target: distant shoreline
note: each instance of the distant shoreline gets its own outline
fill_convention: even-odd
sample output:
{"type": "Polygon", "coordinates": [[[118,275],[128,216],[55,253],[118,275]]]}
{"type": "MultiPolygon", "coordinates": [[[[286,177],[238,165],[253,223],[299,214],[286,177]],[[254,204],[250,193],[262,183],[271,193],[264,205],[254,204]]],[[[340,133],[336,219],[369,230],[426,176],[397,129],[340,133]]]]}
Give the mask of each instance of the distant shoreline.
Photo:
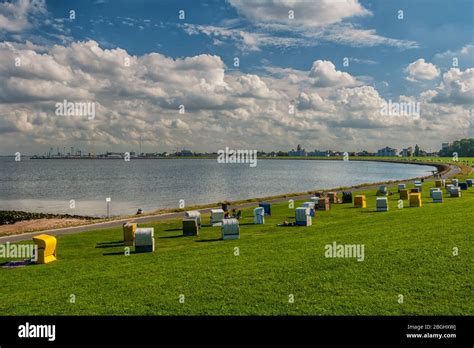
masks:
{"type": "MultiPolygon", "coordinates": [[[[449,162],[449,158],[447,157],[406,157],[392,156],[388,157],[374,156],[349,156],[348,161],[363,161],[384,162],[403,163],[418,164],[427,165],[425,164],[432,165],[449,162]],[[433,162],[437,160],[440,162],[433,162]]],[[[76,156],[51,157],[35,155],[22,155],[23,158],[27,158],[31,160],[112,160],[124,160],[123,157],[116,156],[112,157],[88,156],[74,157],[76,156]]],[[[273,157],[267,156],[259,156],[257,160],[307,160],[343,160],[343,156],[277,156],[273,157]]],[[[197,160],[198,159],[217,159],[219,155],[196,156],[187,156],[147,157],[139,157],[131,156],[129,161],[136,160],[160,160],[183,159],[197,160]]],[[[0,155],[0,157],[8,158],[15,157],[15,155],[0,155]]],[[[458,162],[463,163],[463,158],[461,157],[458,162]]],[[[457,163],[454,161],[450,161],[450,162],[457,163]]]]}
{"type": "MultiPolygon", "coordinates": [[[[235,201],[226,201],[230,205],[239,209],[242,207],[255,205],[258,202],[265,201],[276,202],[290,198],[296,198],[307,196],[313,192],[327,192],[356,191],[376,187],[379,185],[385,184],[389,186],[418,179],[432,178],[432,175],[421,177],[416,177],[393,181],[387,181],[371,183],[367,183],[345,187],[341,187],[324,189],[314,188],[304,192],[296,192],[270,196],[249,198],[235,201]]],[[[121,215],[109,218],[94,218],[95,221],[91,220],[78,227],[88,229],[97,224],[102,225],[116,224],[130,219],[137,220],[151,220],[156,219],[171,218],[177,214],[181,214],[185,211],[192,210],[201,210],[206,211],[219,205],[222,202],[212,202],[210,203],[186,207],[185,209],[173,208],[167,208],[159,209],[139,215],[121,215]]],[[[436,174],[445,175],[451,171],[450,165],[443,163],[417,162],[410,163],[403,161],[371,160],[375,162],[387,162],[422,165],[434,167],[437,169],[436,174]]],[[[74,230],[74,225],[67,228],[74,230]]],[[[40,232],[38,230],[24,233],[40,232]]],[[[64,228],[52,229],[60,231],[64,228]]],[[[84,219],[94,217],[84,216],[84,219]]]]}

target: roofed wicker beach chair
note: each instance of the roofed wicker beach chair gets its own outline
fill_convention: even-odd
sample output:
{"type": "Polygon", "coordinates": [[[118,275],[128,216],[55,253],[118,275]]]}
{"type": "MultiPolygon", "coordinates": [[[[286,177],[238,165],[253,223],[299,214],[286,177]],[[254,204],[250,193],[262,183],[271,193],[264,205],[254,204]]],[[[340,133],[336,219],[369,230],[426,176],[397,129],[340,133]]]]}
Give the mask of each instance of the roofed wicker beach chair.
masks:
{"type": "Polygon", "coordinates": [[[404,189],[400,190],[400,199],[403,200],[408,200],[409,196],[409,190],[407,189],[404,189]]]}
{"type": "Polygon", "coordinates": [[[137,228],[135,234],[135,252],[138,253],[150,252],[154,252],[155,248],[154,232],[154,228],[137,228]]]}
{"type": "Polygon", "coordinates": [[[462,195],[461,190],[459,186],[455,186],[450,188],[450,196],[453,197],[461,197],[462,195]]]}
{"type": "Polygon", "coordinates": [[[263,224],[265,223],[264,216],[264,208],[262,207],[257,207],[253,209],[254,219],[254,224],[263,224]]]}
{"type": "Polygon", "coordinates": [[[386,196],[388,195],[388,191],[386,185],[383,185],[379,186],[379,188],[377,192],[377,195],[382,196],[386,196]]]}
{"type": "Polygon", "coordinates": [[[301,226],[311,226],[312,224],[312,219],[309,207],[299,207],[295,209],[295,211],[296,225],[301,226]]]}
{"type": "Polygon", "coordinates": [[[409,197],[410,207],[422,207],[422,202],[421,193],[410,193],[409,197]]]}
{"type": "Polygon", "coordinates": [[[229,219],[224,219],[222,223],[221,232],[221,236],[223,240],[238,239],[240,238],[240,231],[239,222],[237,219],[231,218],[229,219]]]}
{"type": "Polygon", "coordinates": [[[259,207],[263,207],[264,209],[265,215],[271,216],[271,204],[266,202],[261,202],[260,204],[259,202],[259,207]]]}
{"type": "Polygon", "coordinates": [[[315,211],[316,207],[314,202],[310,201],[309,202],[305,202],[301,204],[301,207],[308,208],[310,209],[310,216],[315,216],[315,211]]]}
{"type": "Polygon", "coordinates": [[[199,211],[195,210],[196,211],[189,211],[185,212],[185,217],[189,219],[194,218],[197,220],[198,226],[201,226],[201,213],[199,211]]]}
{"type": "Polygon", "coordinates": [[[432,202],[435,203],[442,203],[443,201],[442,191],[440,190],[438,191],[434,191],[432,194],[432,202]]]}
{"type": "Polygon", "coordinates": [[[186,218],[182,220],[182,225],[183,235],[186,236],[197,236],[199,233],[199,226],[197,220],[197,218],[186,218]]]}
{"type": "Polygon", "coordinates": [[[377,197],[376,200],[376,211],[379,212],[387,212],[389,209],[388,202],[388,198],[386,197],[377,197]]]}
{"type": "Polygon", "coordinates": [[[210,220],[211,226],[221,226],[224,219],[224,211],[221,209],[211,209],[211,213],[210,220]]]}
{"type": "Polygon", "coordinates": [[[318,210],[324,211],[329,210],[330,210],[330,205],[329,198],[327,197],[321,197],[318,202],[318,210]]]}
{"type": "Polygon", "coordinates": [[[343,204],[347,204],[347,203],[351,204],[353,199],[352,198],[352,192],[343,192],[342,195],[342,202],[343,204]]]}
{"type": "Polygon", "coordinates": [[[366,196],[364,195],[356,195],[354,199],[354,207],[361,208],[366,208],[367,204],[366,203],[366,196]]]}

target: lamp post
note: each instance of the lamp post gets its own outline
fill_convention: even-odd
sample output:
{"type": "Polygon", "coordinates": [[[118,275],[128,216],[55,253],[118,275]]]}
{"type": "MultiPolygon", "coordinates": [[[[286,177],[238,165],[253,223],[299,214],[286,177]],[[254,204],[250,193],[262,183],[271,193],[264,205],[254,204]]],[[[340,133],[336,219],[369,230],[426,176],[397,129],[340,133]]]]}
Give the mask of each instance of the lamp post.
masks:
{"type": "Polygon", "coordinates": [[[109,218],[109,207],[111,200],[111,198],[109,197],[106,198],[107,208],[107,218],[109,218]]]}

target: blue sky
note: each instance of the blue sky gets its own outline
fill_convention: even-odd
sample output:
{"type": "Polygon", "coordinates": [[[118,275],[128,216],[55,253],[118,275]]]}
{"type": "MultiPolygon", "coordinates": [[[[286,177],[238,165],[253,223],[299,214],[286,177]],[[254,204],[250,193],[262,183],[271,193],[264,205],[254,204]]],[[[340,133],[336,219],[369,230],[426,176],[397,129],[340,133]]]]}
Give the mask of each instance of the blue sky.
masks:
{"type": "MultiPolygon", "coordinates": [[[[443,1],[422,0],[412,1],[360,1],[362,5],[374,14],[350,21],[362,28],[374,28],[379,35],[390,38],[417,42],[419,46],[416,50],[390,46],[358,47],[326,41],[307,47],[268,47],[258,52],[243,54],[233,41],[216,47],[207,35],[190,36],[179,27],[185,23],[204,25],[222,26],[228,20],[241,19],[234,27],[249,30],[256,28],[247,20],[240,18],[237,10],[230,4],[220,0],[212,1],[124,1],[57,1],[48,1],[48,9],[55,18],[68,18],[70,9],[76,10],[76,20],[69,25],[65,21],[65,26],[71,30],[70,35],[76,40],[94,39],[107,48],[120,47],[135,55],[140,55],[152,52],[159,52],[174,58],[204,54],[220,55],[228,66],[232,65],[234,56],[241,57],[241,70],[252,73],[258,71],[262,64],[262,59],[274,66],[308,70],[315,59],[325,59],[333,61],[337,68],[354,74],[372,77],[375,83],[386,80],[391,82],[390,87],[381,92],[387,96],[396,96],[400,94],[412,92],[417,88],[404,82],[403,69],[411,62],[420,57],[430,60],[437,54],[448,50],[456,51],[473,42],[473,2],[456,0],[450,6],[443,1]],[[347,67],[342,66],[344,57],[348,57],[375,62],[370,64],[353,62],[347,67]],[[185,20],[178,19],[179,10],[185,10],[185,20]],[[398,12],[401,8],[404,12],[404,20],[398,19],[398,12]]],[[[473,63],[473,55],[459,61],[460,68],[470,67],[473,63]]],[[[445,62],[444,69],[448,69],[451,62],[445,62]]],[[[292,35],[283,33],[284,38],[292,35]]]]}
{"type": "MultiPolygon", "coordinates": [[[[443,76],[453,68],[452,58],[457,57],[460,74],[450,73],[447,79],[461,78],[470,90],[472,86],[471,69],[474,64],[473,34],[474,6],[472,1],[457,0],[448,2],[439,0],[393,1],[349,1],[349,5],[336,1],[332,3],[324,0],[295,2],[282,0],[247,1],[243,0],[187,1],[148,1],[102,0],[95,1],[22,0],[10,3],[18,9],[0,8],[0,28],[3,10],[5,21],[0,40],[15,45],[30,43],[38,53],[48,54],[54,45],[69,47],[74,43],[93,41],[106,53],[124,49],[129,57],[145,58],[156,53],[176,61],[197,56],[218,57],[224,71],[223,84],[233,77],[258,76],[271,89],[274,84],[277,93],[291,95],[288,100],[299,100],[301,93],[323,98],[325,105],[335,100],[344,92],[359,93],[361,86],[373,86],[377,98],[397,100],[401,97],[423,98],[434,93],[445,93],[449,89],[443,76]],[[327,77],[326,68],[334,79],[342,78],[345,82],[333,82],[322,87],[304,80],[309,76],[317,79],[320,71],[327,77]],[[298,76],[298,86],[291,91],[282,83],[291,76],[298,76]],[[333,63],[322,66],[319,72],[311,72],[316,61],[333,63]],[[239,68],[232,67],[235,56],[240,59],[239,68]],[[185,20],[178,18],[179,10],[185,10],[185,20]],[[289,8],[294,11],[294,19],[287,18],[289,8]],[[69,19],[71,9],[75,12],[75,19],[69,19]],[[418,61],[417,65],[408,70],[409,65],[418,61]],[[343,64],[345,58],[349,59],[349,66],[343,64]],[[400,9],[404,19],[398,19],[400,9]]],[[[360,115],[355,115],[354,130],[360,127],[387,132],[387,127],[359,120],[360,115]]],[[[341,120],[324,122],[316,115],[319,110],[303,117],[313,117],[317,123],[321,121],[320,131],[334,123],[340,126],[347,124],[341,120]]],[[[434,147],[440,133],[439,129],[428,136],[427,145],[434,147]]],[[[308,134],[298,136],[298,127],[281,122],[295,132],[292,138],[310,139],[308,134]]],[[[463,119],[469,127],[450,137],[469,135],[470,120],[463,119]]],[[[343,126],[351,140],[356,138],[348,126],[343,126]]],[[[170,146],[175,141],[171,139],[155,146],[170,146]]],[[[204,144],[188,143],[182,145],[204,148],[204,144]]],[[[441,107],[437,103],[438,111],[429,109],[430,115],[437,112],[440,118],[441,107]]],[[[452,96],[438,96],[434,99],[447,100],[452,96]]],[[[168,104],[172,104],[175,97],[168,96],[168,104]]],[[[374,139],[374,148],[383,142],[374,139]]],[[[455,107],[453,100],[449,100],[448,107],[455,107]]],[[[461,95],[463,108],[467,96],[461,95]]],[[[335,147],[329,142],[321,146],[335,147]]],[[[113,135],[114,143],[121,144],[113,135]]],[[[77,136],[82,141],[88,136],[77,136]]],[[[416,139],[414,135],[404,140],[416,139]]],[[[401,131],[398,123],[396,131],[401,131]]],[[[402,146],[401,142],[392,146],[402,146]]]]}

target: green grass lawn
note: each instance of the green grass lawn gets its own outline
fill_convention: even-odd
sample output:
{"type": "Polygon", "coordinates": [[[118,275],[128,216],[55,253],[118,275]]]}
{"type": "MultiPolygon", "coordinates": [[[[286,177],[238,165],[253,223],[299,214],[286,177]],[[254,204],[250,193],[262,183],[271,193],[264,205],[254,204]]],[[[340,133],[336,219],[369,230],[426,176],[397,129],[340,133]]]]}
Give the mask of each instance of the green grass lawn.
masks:
{"type": "MultiPolygon", "coordinates": [[[[392,157],[370,156],[349,156],[349,160],[360,161],[395,161],[403,163],[404,162],[424,162],[438,164],[463,164],[467,165],[474,166],[474,157],[459,157],[456,161],[451,157],[392,157]]],[[[291,156],[287,156],[283,157],[276,157],[272,159],[288,159],[311,160],[343,160],[343,156],[333,156],[329,157],[321,156],[309,156],[305,157],[291,156]]]]}
{"type": "Polygon", "coordinates": [[[272,217],[266,217],[265,225],[252,225],[252,209],[242,211],[241,240],[221,241],[219,227],[210,227],[206,215],[199,237],[181,237],[181,221],[174,220],[148,225],[155,228],[156,252],[124,256],[121,228],[96,231],[58,237],[58,261],[48,264],[12,269],[0,269],[0,315],[339,315],[474,315],[473,265],[474,253],[473,240],[474,188],[463,192],[463,198],[447,198],[444,192],[444,204],[434,204],[428,197],[432,181],[423,185],[423,208],[397,208],[398,193],[389,196],[390,212],[375,213],[375,191],[367,191],[368,207],[364,209],[353,208],[351,204],[333,205],[330,211],[318,212],[312,227],[275,227],[284,220],[293,221],[294,210],[282,203],[272,205],[272,217]],[[354,258],[325,258],[325,245],[335,242],[339,244],[365,244],[365,261],[359,262],[354,258]],[[453,247],[459,248],[459,256],[453,256],[453,247]],[[178,300],[181,294],[185,295],[183,304],[178,300]],[[70,295],[75,295],[75,303],[70,303],[70,295]],[[233,255],[237,246],[241,256],[233,255]],[[294,303],[289,303],[290,294],[294,296],[294,303]],[[399,303],[399,295],[403,295],[403,303],[399,303]]]}

